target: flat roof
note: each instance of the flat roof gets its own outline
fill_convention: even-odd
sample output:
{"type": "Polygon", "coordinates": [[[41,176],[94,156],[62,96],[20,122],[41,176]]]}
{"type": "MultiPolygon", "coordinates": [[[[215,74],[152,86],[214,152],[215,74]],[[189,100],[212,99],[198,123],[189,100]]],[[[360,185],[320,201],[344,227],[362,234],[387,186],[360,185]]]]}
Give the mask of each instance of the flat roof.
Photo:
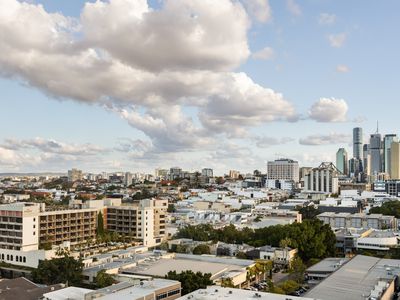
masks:
{"type": "Polygon", "coordinates": [[[46,298],[53,300],[68,300],[72,299],[77,300],[83,300],[86,294],[92,291],[93,290],[83,288],[73,287],[68,287],[62,289],[44,294],[42,295],[46,298]]]}
{"type": "Polygon", "coordinates": [[[306,297],[317,298],[327,300],[332,300],[343,299],[347,300],[358,299],[367,299],[371,293],[371,292],[380,280],[392,280],[396,275],[400,275],[400,260],[388,259],[383,259],[367,256],[357,255],[335,272],[333,273],[311,290],[305,294],[306,297]]]}
{"type": "Polygon", "coordinates": [[[113,300],[117,298],[120,300],[130,299],[129,300],[141,298],[145,298],[146,295],[152,294],[156,291],[162,289],[175,286],[176,285],[180,285],[180,282],[178,281],[163,279],[156,279],[152,280],[146,281],[141,281],[141,283],[135,284],[128,282],[123,282],[101,289],[95,291],[91,291],[91,294],[96,295],[95,298],[98,298],[102,300],[113,300]]]}
{"type": "Polygon", "coordinates": [[[305,271],[310,272],[333,272],[340,268],[341,267],[350,260],[348,259],[350,258],[326,258],[311,267],[310,267],[305,271]]]}
{"type": "Polygon", "coordinates": [[[200,289],[179,298],[176,300],[185,300],[189,299],[196,300],[218,300],[216,299],[225,300],[227,299],[232,300],[254,299],[265,300],[303,300],[316,300],[311,298],[299,297],[289,295],[273,294],[274,293],[259,292],[241,289],[229,288],[223,288],[219,286],[210,286],[205,289],[200,289]]]}
{"type": "Polygon", "coordinates": [[[127,268],[122,272],[129,274],[134,274],[158,277],[163,277],[170,271],[175,271],[178,273],[189,270],[194,272],[211,273],[212,275],[211,279],[215,279],[227,272],[242,271],[247,267],[253,265],[254,261],[250,260],[246,260],[214,257],[190,255],[176,255],[176,258],[163,258],[156,260],[137,263],[139,264],[135,267],[127,268]]]}

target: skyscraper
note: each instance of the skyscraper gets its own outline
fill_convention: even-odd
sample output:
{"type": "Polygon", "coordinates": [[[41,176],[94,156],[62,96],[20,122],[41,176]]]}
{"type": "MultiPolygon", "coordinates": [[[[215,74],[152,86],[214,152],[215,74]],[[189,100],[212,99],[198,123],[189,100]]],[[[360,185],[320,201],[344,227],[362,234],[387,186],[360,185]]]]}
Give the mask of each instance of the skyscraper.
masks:
{"type": "Polygon", "coordinates": [[[382,171],[390,174],[390,163],[391,153],[390,155],[391,146],[393,142],[397,142],[399,141],[396,134],[386,134],[384,138],[383,145],[383,162],[382,160],[383,165],[382,167],[382,171]]]}
{"type": "Polygon", "coordinates": [[[370,159],[370,168],[371,175],[375,175],[381,172],[382,170],[382,145],[381,134],[377,133],[373,134],[371,134],[370,139],[370,145],[369,150],[371,158],[370,159]]]}
{"type": "Polygon", "coordinates": [[[362,159],[363,136],[363,132],[362,128],[358,127],[354,128],[353,129],[353,158],[360,159],[362,159]]]}
{"type": "Polygon", "coordinates": [[[391,144],[390,157],[390,175],[391,179],[400,179],[400,143],[398,142],[394,142],[391,144]]]}
{"type": "Polygon", "coordinates": [[[342,174],[347,175],[348,173],[348,158],[347,151],[343,148],[339,148],[336,154],[336,166],[337,168],[342,174]]]}
{"type": "Polygon", "coordinates": [[[370,171],[370,157],[369,148],[369,144],[364,144],[363,147],[363,166],[364,174],[368,176],[371,174],[370,171]]]}

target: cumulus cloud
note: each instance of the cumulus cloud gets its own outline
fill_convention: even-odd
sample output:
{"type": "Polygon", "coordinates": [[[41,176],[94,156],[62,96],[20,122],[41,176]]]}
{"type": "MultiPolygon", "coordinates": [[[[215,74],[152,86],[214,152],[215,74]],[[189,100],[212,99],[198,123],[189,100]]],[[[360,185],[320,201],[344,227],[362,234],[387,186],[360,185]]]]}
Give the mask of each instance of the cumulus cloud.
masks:
{"type": "Polygon", "coordinates": [[[351,142],[351,135],[347,134],[339,133],[331,133],[329,134],[320,134],[312,135],[299,139],[299,143],[302,145],[307,145],[316,146],[321,145],[342,144],[347,144],[351,142]]]}
{"type": "Polygon", "coordinates": [[[261,148],[267,148],[272,146],[286,144],[291,142],[295,140],[294,139],[289,137],[284,137],[280,138],[263,136],[258,136],[254,138],[255,141],[257,146],[261,148]]]}
{"type": "Polygon", "coordinates": [[[87,143],[85,144],[79,144],[59,142],[55,140],[41,138],[38,137],[33,139],[20,140],[16,139],[6,139],[2,146],[2,147],[10,150],[31,149],[35,149],[47,153],[51,153],[67,155],[85,156],[96,155],[106,152],[107,150],[99,146],[87,143]]]}
{"type": "Polygon", "coordinates": [[[340,33],[338,34],[332,34],[328,35],[328,40],[331,46],[335,48],[341,48],[344,44],[347,38],[347,34],[345,33],[340,33]]]}
{"type": "Polygon", "coordinates": [[[266,47],[262,49],[253,53],[252,56],[254,59],[267,60],[271,60],[274,56],[274,50],[270,47],[266,47]]]}
{"type": "Polygon", "coordinates": [[[300,7],[296,2],[295,0],[287,0],[286,2],[286,6],[288,10],[292,15],[296,16],[300,16],[302,13],[302,11],[300,7]]]}
{"type": "Polygon", "coordinates": [[[336,21],[336,15],[334,14],[325,13],[321,13],[318,18],[318,23],[322,25],[330,25],[335,23],[336,21]]]}
{"type": "Polygon", "coordinates": [[[272,11],[268,0],[242,0],[243,3],[250,15],[254,18],[259,22],[264,23],[269,22],[272,18],[272,11]]]}
{"type": "MultiPolygon", "coordinates": [[[[129,124],[145,133],[150,138],[152,147],[160,151],[192,150],[211,145],[217,135],[243,135],[247,128],[267,122],[293,120],[296,114],[292,105],[281,94],[256,84],[246,74],[233,71],[250,56],[247,34],[250,24],[246,11],[240,2],[225,0],[167,0],[157,9],[150,8],[145,0],[122,0],[98,1],[86,4],[79,19],[73,19],[58,13],[47,13],[42,6],[14,0],[0,1],[0,52],[0,75],[17,78],[56,98],[65,98],[87,103],[96,103],[107,107],[126,120],[129,124]],[[185,107],[192,107],[197,113],[196,119],[185,114],[185,107]]],[[[40,146],[36,140],[36,145],[29,146],[46,148],[49,153],[74,152],[72,145],[54,145],[45,140],[40,146]]],[[[263,15],[257,17],[262,21],[270,18],[265,13],[270,11],[268,1],[246,1],[246,7],[263,7],[263,15]]],[[[89,149],[87,153],[94,152],[98,149],[89,149]]]]}
{"type": "Polygon", "coordinates": [[[309,117],[314,120],[318,122],[344,122],[347,120],[347,116],[348,106],[345,100],[341,99],[329,98],[321,98],[315,103],[314,103],[309,111],[309,117]]]}
{"type": "Polygon", "coordinates": [[[350,69],[347,65],[339,64],[341,65],[337,65],[336,70],[337,72],[342,73],[347,73],[351,70],[350,69]]]}

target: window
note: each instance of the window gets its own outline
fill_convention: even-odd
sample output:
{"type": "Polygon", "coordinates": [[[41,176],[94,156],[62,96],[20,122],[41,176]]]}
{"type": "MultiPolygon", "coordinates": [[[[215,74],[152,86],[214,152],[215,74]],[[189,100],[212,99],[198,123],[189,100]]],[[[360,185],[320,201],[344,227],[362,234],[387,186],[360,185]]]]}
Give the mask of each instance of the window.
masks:
{"type": "Polygon", "coordinates": [[[23,259],[23,262],[26,263],[26,257],[24,255],[23,259]]]}
{"type": "Polygon", "coordinates": [[[16,262],[20,261],[19,260],[19,256],[16,256],[16,262]]]}
{"type": "Polygon", "coordinates": [[[167,293],[164,293],[160,294],[156,296],[156,300],[160,300],[166,298],[167,298],[167,293]]]}
{"type": "Polygon", "coordinates": [[[176,289],[176,290],[169,291],[168,293],[168,297],[175,295],[180,294],[181,290],[180,289],[176,289]]]}

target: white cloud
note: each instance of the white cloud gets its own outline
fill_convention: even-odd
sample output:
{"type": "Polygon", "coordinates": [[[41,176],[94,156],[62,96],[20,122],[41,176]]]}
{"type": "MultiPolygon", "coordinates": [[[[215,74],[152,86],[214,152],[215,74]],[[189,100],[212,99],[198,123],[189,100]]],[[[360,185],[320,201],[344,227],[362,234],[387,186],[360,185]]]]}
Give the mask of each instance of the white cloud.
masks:
{"type": "Polygon", "coordinates": [[[318,122],[344,122],[347,120],[347,116],[348,106],[345,100],[341,99],[329,98],[320,98],[317,102],[313,104],[309,112],[309,117],[314,120],[318,122]]]}
{"type": "Polygon", "coordinates": [[[336,21],[336,15],[334,14],[325,13],[321,13],[319,16],[318,20],[319,24],[326,25],[330,25],[335,23],[336,21]]]}
{"type": "Polygon", "coordinates": [[[272,11],[268,0],[242,0],[243,3],[247,10],[249,14],[259,22],[264,23],[271,21],[272,17],[272,11]]]}
{"type": "Polygon", "coordinates": [[[332,34],[328,35],[328,39],[331,46],[335,48],[341,48],[344,44],[347,38],[347,34],[345,33],[340,33],[338,34],[332,34]]]}
{"type": "Polygon", "coordinates": [[[284,137],[280,138],[263,136],[258,136],[254,138],[254,139],[256,143],[257,147],[262,148],[266,148],[277,145],[281,145],[289,143],[293,141],[294,141],[294,139],[289,137],[284,137]]]}
{"type": "MultiPolygon", "coordinates": [[[[237,136],[243,135],[249,127],[273,121],[296,119],[296,114],[292,105],[280,94],[256,84],[245,73],[234,73],[235,68],[247,59],[250,53],[247,41],[247,31],[250,25],[246,12],[239,2],[224,0],[166,0],[160,9],[151,9],[145,0],[112,0],[108,2],[98,1],[86,4],[80,19],[74,19],[58,14],[47,13],[42,6],[10,0],[0,1],[0,52],[0,74],[18,78],[56,98],[66,98],[88,103],[96,103],[109,107],[136,128],[145,133],[150,140],[154,151],[175,151],[179,149],[190,151],[211,145],[216,137],[237,136]],[[198,116],[189,116],[184,111],[190,105],[198,116]]],[[[51,146],[50,141],[43,141],[42,145],[36,145],[56,153],[76,151],[71,145],[51,146]]],[[[269,11],[268,1],[249,1],[256,5],[269,11]]]]}
{"type": "Polygon", "coordinates": [[[273,59],[274,55],[274,50],[270,47],[266,47],[258,51],[253,53],[252,56],[255,59],[265,60],[269,60],[273,59]]]}
{"type": "Polygon", "coordinates": [[[287,0],[286,3],[287,8],[290,13],[295,16],[299,16],[302,15],[302,11],[300,7],[296,2],[295,0],[287,0]]]}
{"type": "Polygon", "coordinates": [[[6,139],[2,147],[8,149],[13,150],[28,149],[26,148],[36,149],[42,152],[49,153],[61,154],[65,155],[84,156],[97,155],[106,152],[107,150],[103,148],[89,143],[83,144],[79,144],[59,142],[55,140],[41,138],[37,137],[38,138],[24,140],[10,139],[6,139]]]}
{"type": "Polygon", "coordinates": [[[347,73],[351,70],[350,69],[347,65],[339,64],[341,65],[337,65],[336,70],[337,72],[342,73],[347,73]]]}
{"type": "Polygon", "coordinates": [[[329,134],[321,134],[311,135],[300,139],[299,142],[302,145],[309,145],[316,146],[321,145],[342,144],[349,144],[351,141],[351,135],[349,134],[337,133],[331,133],[329,134]]]}
{"type": "Polygon", "coordinates": [[[133,67],[151,71],[196,69],[205,70],[230,70],[240,65],[250,54],[247,43],[246,32],[249,26],[247,15],[240,3],[223,0],[218,1],[210,0],[165,0],[161,10],[153,10],[148,7],[146,0],[112,0],[108,3],[99,1],[92,3],[86,3],[82,16],[83,31],[87,42],[94,46],[105,50],[114,57],[133,67]]]}

